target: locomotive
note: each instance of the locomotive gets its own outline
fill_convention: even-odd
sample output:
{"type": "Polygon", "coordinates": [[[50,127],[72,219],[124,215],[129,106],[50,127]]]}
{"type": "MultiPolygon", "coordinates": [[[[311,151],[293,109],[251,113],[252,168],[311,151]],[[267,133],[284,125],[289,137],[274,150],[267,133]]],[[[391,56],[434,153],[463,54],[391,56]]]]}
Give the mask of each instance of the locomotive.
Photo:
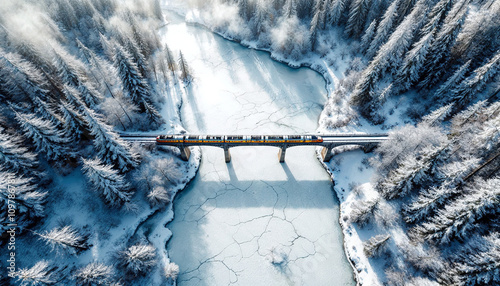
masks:
{"type": "Polygon", "coordinates": [[[321,136],[309,135],[160,135],[155,139],[159,143],[209,143],[217,144],[226,143],[258,143],[262,144],[271,143],[319,143],[323,142],[323,138],[321,136]]]}

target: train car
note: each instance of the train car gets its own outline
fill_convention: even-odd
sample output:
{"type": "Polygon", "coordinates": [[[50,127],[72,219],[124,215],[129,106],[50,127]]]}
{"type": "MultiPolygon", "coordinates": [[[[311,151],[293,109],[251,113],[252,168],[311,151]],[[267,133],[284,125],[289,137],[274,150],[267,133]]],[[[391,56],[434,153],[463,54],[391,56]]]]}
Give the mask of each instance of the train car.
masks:
{"type": "Polygon", "coordinates": [[[224,136],[218,135],[210,135],[208,136],[203,136],[202,141],[205,143],[211,143],[213,144],[224,143],[224,136]]]}
{"type": "Polygon", "coordinates": [[[200,136],[196,135],[185,135],[184,138],[184,143],[200,143],[203,141],[200,141],[200,136]]]}
{"type": "Polygon", "coordinates": [[[268,143],[284,143],[287,138],[287,136],[283,136],[269,135],[270,136],[265,136],[265,142],[268,143]]]}
{"type": "Polygon", "coordinates": [[[227,135],[229,136],[225,136],[224,140],[226,144],[227,143],[247,143],[248,141],[247,136],[227,135]]]}
{"type": "Polygon", "coordinates": [[[247,141],[251,143],[265,143],[265,136],[247,136],[247,141]]]}
{"type": "Polygon", "coordinates": [[[184,136],[180,135],[161,135],[157,137],[156,140],[159,143],[183,143],[184,141],[184,136]]]}
{"type": "Polygon", "coordinates": [[[296,135],[291,135],[287,136],[286,142],[295,143],[303,143],[304,141],[304,136],[296,135]]]}
{"type": "Polygon", "coordinates": [[[312,136],[312,142],[315,143],[321,143],[323,142],[323,138],[320,136],[312,136]]]}

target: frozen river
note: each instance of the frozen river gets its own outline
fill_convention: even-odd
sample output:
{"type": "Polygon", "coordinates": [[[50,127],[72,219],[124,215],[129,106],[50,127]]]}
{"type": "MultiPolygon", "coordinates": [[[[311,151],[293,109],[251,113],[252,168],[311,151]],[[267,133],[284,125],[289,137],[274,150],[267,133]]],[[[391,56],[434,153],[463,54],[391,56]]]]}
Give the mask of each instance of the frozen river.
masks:
{"type": "MultiPolygon", "coordinates": [[[[352,270],[344,254],[341,230],[338,222],[339,204],[332,189],[330,178],[315,157],[315,147],[299,147],[288,149],[285,164],[278,163],[278,149],[270,147],[243,147],[231,149],[232,161],[226,165],[222,149],[202,147],[203,156],[199,172],[188,188],[178,194],[174,202],[175,218],[168,226],[174,234],[167,246],[171,260],[180,265],[179,285],[353,285],[352,270]]],[[[317,127],[317,120],[327,96],[323,78],[308,68],[293,69],[271,60],[267,53],[251,50],[217,36],[203,28],[187,24],[178,16],[167,12],[168,25],[160,31],[162,38],[176,54],[181,49],[194,74],[195,80],[182,92],[183,100],[181,115],[185,127],[191,133],[230,134],[284,134],[313,133],[317,127]]]]}

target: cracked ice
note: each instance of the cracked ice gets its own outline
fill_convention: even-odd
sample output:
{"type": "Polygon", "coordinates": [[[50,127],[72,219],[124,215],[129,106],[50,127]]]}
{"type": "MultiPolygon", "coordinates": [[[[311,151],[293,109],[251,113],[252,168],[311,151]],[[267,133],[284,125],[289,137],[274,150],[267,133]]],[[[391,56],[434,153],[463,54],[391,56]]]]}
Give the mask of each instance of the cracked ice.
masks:
{"type": "MultiPolygon", "coordinates": [[[[280,164],[277,157],[278,149],[270,147],[244,147],[231,149],[232,162],[226,165],[222,149],[202,147],[203,159],[197,176],[187,189],[180,193],[175,201],[175,218],[168,226],[174,235],[168,245],[169,257],[181,267],[178,285],[353,285],[352,271],[344,255],[342,236],[338,220],[338,202],[334,195],[330,179],[315,157],[314,147],[297,147],[286,150],[286,163],[280,164]]],[[[173,14],[168,13],[171,23],[161,31],[163,40],[175,51],[182,50],[196,78],[191,85],[178,92],[183,101],[181,114],[184,125],[190,133],[231,134],[297,134],[315,132],[317,121],[327,96],[322,77],[309,69],[292,69],[271,60],[268,54],[247,49],[217,36],[202,28],[187,25],[173,14]]]]}

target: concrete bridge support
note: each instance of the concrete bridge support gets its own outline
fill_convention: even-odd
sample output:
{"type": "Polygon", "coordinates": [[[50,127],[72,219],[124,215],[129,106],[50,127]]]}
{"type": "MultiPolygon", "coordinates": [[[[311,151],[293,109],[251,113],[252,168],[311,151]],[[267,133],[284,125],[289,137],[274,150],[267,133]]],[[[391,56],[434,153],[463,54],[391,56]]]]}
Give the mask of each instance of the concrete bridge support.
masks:
{"type": "Polygon", "coordinates": [[[377,144],[368,144],[363,146],[363,151],[366,153],[372,152],[377,146],[377,144]]]}
{"type": "Polygon", "coordinates": [[[278,155],[279,159],[280,164],[281,163],[284,163],[285,161],[286,148],[280,148],[278,155]]]}
{"type": "Polygon", "coordinates": [[[323,147],[321,153],[321,157],[322,155],[323,162],[329,162],[333,156],[332,151],[332,147],[323,147]]]}
{"type": "Polygon", "coordinates": [[[224,147],[225,162],[228,163],[231,161],[231,155],[229,149],[229,147],[224,147]]]}
{"type": "Polygon", "coordinates": [[[181,159],[185,161],[188,161],[190,157],[191,152],[190,151],[189,147],[179,147],[181,155],[181,159]]]}

